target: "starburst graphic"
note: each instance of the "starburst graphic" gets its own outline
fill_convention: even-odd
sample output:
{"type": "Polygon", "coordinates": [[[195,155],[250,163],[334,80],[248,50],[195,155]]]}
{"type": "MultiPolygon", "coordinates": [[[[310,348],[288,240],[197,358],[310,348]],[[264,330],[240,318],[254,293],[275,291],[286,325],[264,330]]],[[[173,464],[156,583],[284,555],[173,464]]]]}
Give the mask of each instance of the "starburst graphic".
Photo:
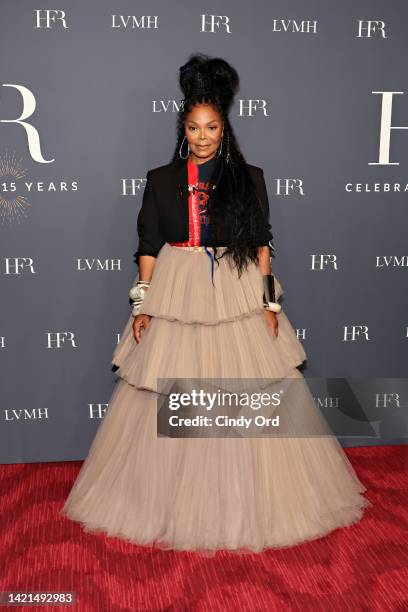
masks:
{"type": "Polygon", "coordinates": [[[18,189],[18,181],[26,176],[27,171],[22,164],[22,158],[17,161],[15,153],[11,155],[7,152],[2,157],[0,154],[0,215],[3,225],[7,219],[10,225],[16,221],[20,224],[21,216],[27,216],[26,208],[31,205],[27,198],[20,195],[16,195],[14,189],[18,189]]]}

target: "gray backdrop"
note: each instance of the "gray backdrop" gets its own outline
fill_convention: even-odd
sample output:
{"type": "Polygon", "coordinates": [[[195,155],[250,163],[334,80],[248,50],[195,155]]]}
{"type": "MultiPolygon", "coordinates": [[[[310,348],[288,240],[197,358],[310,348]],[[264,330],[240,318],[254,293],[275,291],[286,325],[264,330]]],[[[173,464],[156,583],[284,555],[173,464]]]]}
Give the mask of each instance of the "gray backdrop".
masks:
{"type": "Polygon", "coordinates": [[[138,271],[132,257],[138,243],[136,223],[147,169],[170,162],[175,142],[176,113],[181,97],[177,84],[178,69],[195,50],[224,57],[237,68],[242,84],[230,117],[247,161],[264,169],[269,194],[276,255],[272,267],[285,292],[282,304],[307,352],[306,377],[330,378],[322,404],[327,406],[343,390],[343,407],[360,406],[355,377],[379,410],[372,428],[376,435],[341,435],[342,445],[381,444],[407,440],[407,251],[408,84],[405,64],[408,10],[404,1],[280,2],[160,2],[112,3],[104,0],[61,4],[2,1],[0,24],[1,70],[0,102],[1,372],[1,458],[2,463],[83,459],[108,404],[116,376],[111,367],[111,354],[129,315],[128,290],[138,271]]]}

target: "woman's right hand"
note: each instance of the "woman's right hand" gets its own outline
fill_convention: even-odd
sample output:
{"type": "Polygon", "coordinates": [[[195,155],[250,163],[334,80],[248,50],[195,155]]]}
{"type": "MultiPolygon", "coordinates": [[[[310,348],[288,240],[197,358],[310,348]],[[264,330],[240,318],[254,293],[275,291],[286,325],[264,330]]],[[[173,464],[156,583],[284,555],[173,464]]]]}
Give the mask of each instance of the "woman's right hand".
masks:
{"type": "Polygon", "coordinates": [[[146,314],[138,314],[134,319],[133,326],[133,330],[134,338],[138,344],[142,338],[141,331],[143,328],[146,333],[151,319],[151,316],[146,314]]]}

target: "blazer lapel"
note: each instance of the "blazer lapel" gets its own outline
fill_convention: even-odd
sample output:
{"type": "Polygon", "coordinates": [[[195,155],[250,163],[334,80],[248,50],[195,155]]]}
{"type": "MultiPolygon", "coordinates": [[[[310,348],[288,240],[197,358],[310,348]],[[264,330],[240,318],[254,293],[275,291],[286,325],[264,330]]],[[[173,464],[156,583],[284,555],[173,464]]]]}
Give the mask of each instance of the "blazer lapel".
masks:
{"type": "Polygon", "coordinates": [[[175,219],[179,218],[181,222],[182,234],[184,238],[179,241],[188,240],[189,232],[189,209],[188,172],[188,168],[187,164],[188,158],[184,159],[179,158],[172,163],[171,175],[172,187],[172,191],[175,195],[176,208],[175,215],[175,219]]]}
{"type": "Polygon", "coordinates": [[[177,160],[173,162],[174,168],[172,172],[172,176],[174,179],[174,188],[176,192],[176,196],[178,204],[184,203],[186,200],[188,203],[188,178],[187,159],[178,158],[177,160]]]}

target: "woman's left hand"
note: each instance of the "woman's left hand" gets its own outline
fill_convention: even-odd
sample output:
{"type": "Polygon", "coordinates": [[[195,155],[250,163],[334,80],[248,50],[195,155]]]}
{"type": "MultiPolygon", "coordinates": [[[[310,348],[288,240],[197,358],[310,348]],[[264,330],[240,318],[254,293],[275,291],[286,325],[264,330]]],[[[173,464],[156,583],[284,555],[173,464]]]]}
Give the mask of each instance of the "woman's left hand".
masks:
{"type": "Polygon", "coordinates": [[[278,334],[278,318],[276,313],[272,311],[265,309],[264,311],[264,315],[266,319],[267,323],[272,331],[277,338],[278,334]]]}

